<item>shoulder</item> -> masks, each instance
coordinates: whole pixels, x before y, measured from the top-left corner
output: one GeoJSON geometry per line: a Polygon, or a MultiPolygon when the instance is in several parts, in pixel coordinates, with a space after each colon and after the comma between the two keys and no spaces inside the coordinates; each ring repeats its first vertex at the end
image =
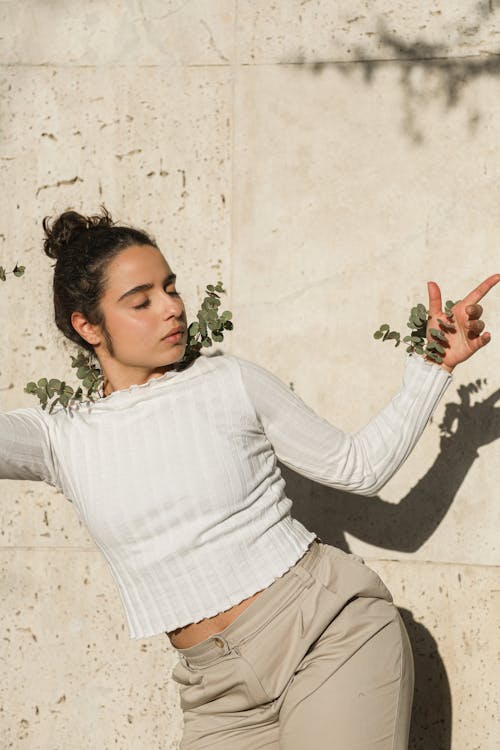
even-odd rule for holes
{"type": "Polygon", "coordinates": [[[20,425],[22,423],[31,428],[36,428],[42,432],[47,433],[53,421],[61,411],[64,411],[62,407],[56,407],[53,411],[52,415],[49,415],[48,408],[44,408],[39,404],[32,406],[22,406],[6,412],[2,412],[2,416],[20,425]]]}
{"type": "Polygon", "coordinates": [[[221,372],[235,372],[240,368],[241,358],[233,354],[225,353],[217,353],[219,354],[205,355],[200,356],[197,361],[199,369],[204,371],[221,372]]]}
{"type": "Polygon", "coordinates": [[[258,381],[262,382],[282,384],[282,380],[270,370],[262,365],[252,360],[240,356],[230,355],[230,357],[233,367],[238,370],[245,383],[258,381]]]}
{"type": "Polygon", "coordinates": [[[215,371],[231,373],[238,378],[243,378],[248,377],[252,374],[267,374],[267,370],[256,363],[239,355],[226,353],[222,354],[202,357],[206,361],[205,368],[215,371]]]}
{"type": "Polygon", "coordinates": [[[232,384],[236,386],[242,387],[246,390],[250,386],[254,386],[254,382],[261,382],[274,377],[271,373],[256,363],[246,358],[234,354],[224,353],[220,354],[200,357],[203,361],[200,365],[200,371],[203,370],[203,375],[205,376],[211,373],[216,377],[224,381],[226,385],[232,384]]]}

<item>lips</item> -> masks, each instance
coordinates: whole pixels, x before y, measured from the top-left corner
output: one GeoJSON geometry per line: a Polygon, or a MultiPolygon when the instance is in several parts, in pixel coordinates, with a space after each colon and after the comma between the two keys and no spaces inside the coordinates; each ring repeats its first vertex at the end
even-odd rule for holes
{"type": "Polygon", "coordinates": [[[181,333],[185,330],[184,329],[181,325],[170,330],[163,338],[166,338],[173,335],[177,333],[181,333]]]}

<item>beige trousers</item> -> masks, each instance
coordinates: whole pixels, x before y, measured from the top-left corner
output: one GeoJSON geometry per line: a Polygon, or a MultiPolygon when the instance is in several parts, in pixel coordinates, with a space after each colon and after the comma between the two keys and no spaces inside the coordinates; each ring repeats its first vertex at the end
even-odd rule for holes
{"type": "Polygon", "coordinates": [[[323,750],[407,750],[414,678],[412,653],[407,633],[389,592],[379,577],[361,559],[315,539],[297,563],[267,588],[225,629],[190,648],[178,649],[179,659],[172,672],[173,681],[178,682],[184,727],[180,750],[323,750]]]}

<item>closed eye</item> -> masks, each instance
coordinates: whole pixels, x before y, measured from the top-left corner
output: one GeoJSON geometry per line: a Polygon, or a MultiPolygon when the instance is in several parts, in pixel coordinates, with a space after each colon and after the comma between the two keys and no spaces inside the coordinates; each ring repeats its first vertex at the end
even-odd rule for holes
{"type": "MultiPolygon", "coordinates": [[[[140,309],[147,308],[150,304],[150,300],[149,298],[139,305],[135,306],[134,305],[134,309],[140,309]]],[[[180,296],[180,292],[179,292],[175,290],[171,292],[166,292],[172,296],[180,296]]]]}

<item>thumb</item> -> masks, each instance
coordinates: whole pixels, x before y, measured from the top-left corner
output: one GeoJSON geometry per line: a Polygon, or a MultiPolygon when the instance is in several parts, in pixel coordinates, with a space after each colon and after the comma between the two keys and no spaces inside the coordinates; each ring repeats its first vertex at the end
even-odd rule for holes
{"type": "Polygon", "coordinates": [[[437,283],[433,281],[427,282],[429,302],[429,315],[433,316],[440,313],[442,309],[442,301],[441,292],[439,287],[437,283]]]}

